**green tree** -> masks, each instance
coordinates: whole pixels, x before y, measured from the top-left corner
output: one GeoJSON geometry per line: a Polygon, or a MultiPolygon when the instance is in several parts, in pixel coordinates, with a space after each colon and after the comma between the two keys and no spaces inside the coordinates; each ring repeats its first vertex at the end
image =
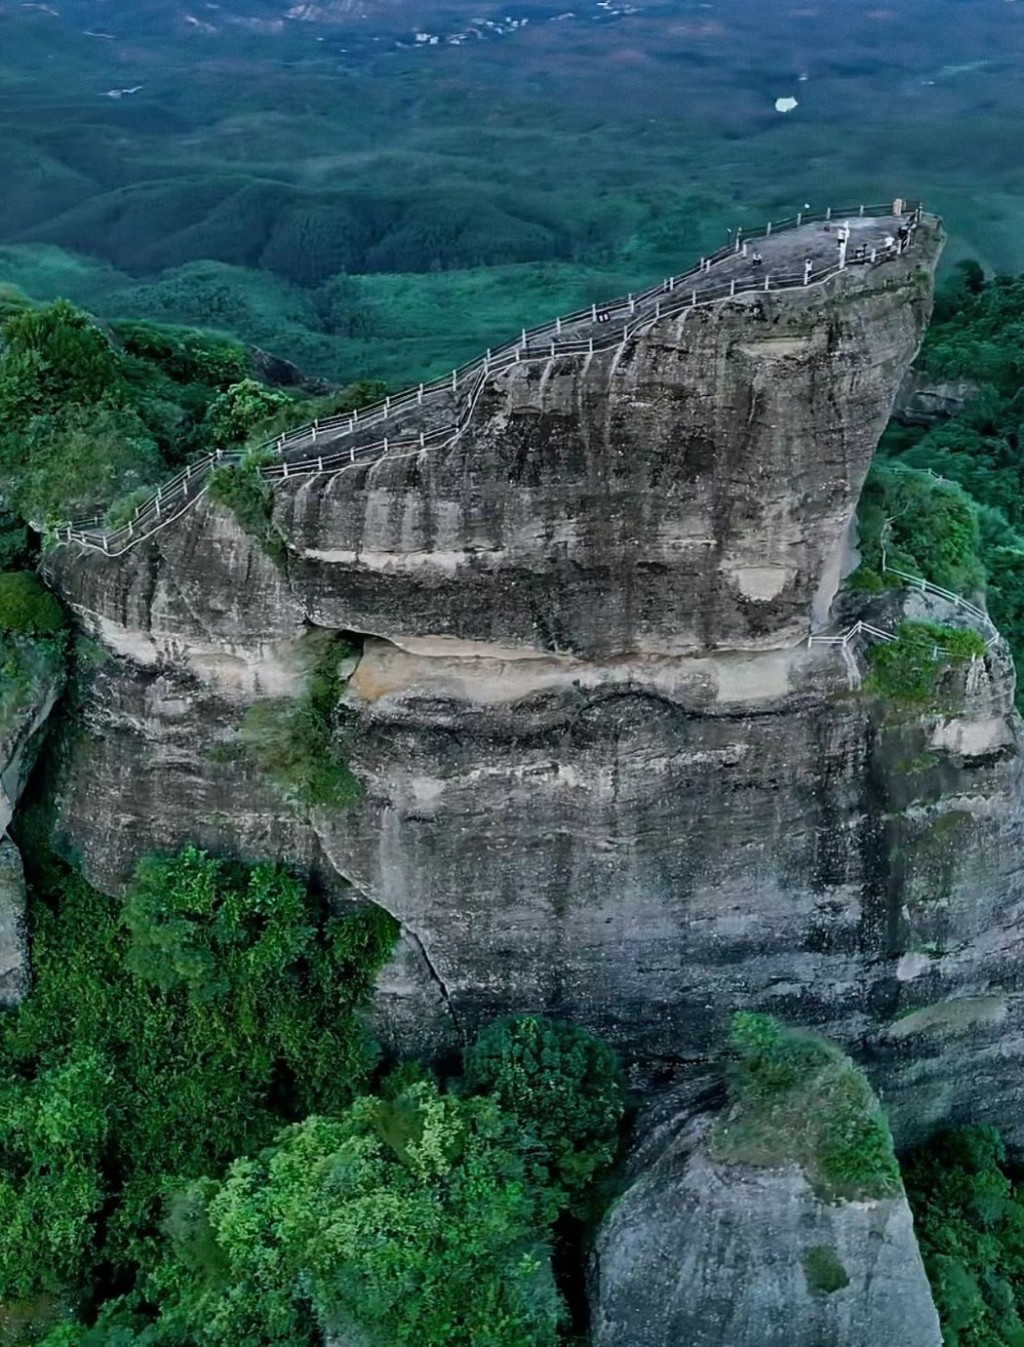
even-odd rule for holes
{"type": "Polygon", "coordinates": [[[616,1054],[606,1043],[578,1027],[526,1015],[494,1022],[486,1028],[464,1055],[465,1085],[471,1092],[493,1094],[504,1110],[518,1119],[520,1127],[540,1144],[554,1177],[570,1191],[578,1191],[615,1158],[625,1106],[624,1082],[616,1054]]]}
{"type": "Polygon", "coordinates": [[[164,1305],[162,1321],[198,1347],[245,1347],[257,1343],[292,1347],[313,1341],[310,1318],[334,1339],[376,1347],[554,1347],[563,1311],[551,1270],[547,1232],[557,1208],[552,1194],[526,1155],[516,1118],[503,1113],[495,1099],[444,1095],[429,1081],[419,1081],[392,1100],[362,1097],[336,1118],[312,1118],[286,1131],[257,1158],[235,1162],[221,1185],[195,1184],[181,1196],[166,1228],[171,1235],[171,1256],[156,1266],[146,1293],[164,1305]]]}
{"type": "Polygon", "coordinates": [[[54,635],[64,627],[65,615],[59,602],[34,573],[25,571],[0,573],[0,633],[19,636],[49,637],[54,635]]]}
{"type": "Polygon", "coordinates": [[[253,379],[244,379],[228,388],[213,400],[207,410],[205,421],[205,430],[212,446],[225,446],[244,443],[258,426],[269,419],[280,409],[290,404],[291,400],[286,394],[266,387],[253,379]]]}
{"type": "Polygon", "coordinates": [[[58,408],[90,405],[103,401],[113,404],[123,399],[124,389],[119,357],[104,334],[85,314],[63,299],[42,308],[30,308],[9,317],[2,327],[3,349],[0,353],[0,414],[5,428],[26,423],[35,415],[51,413],[58,408]]]}
{"type": "MultiPolygon", "coordinates": [[[[0,1237],[0,1266],[27,1268],[20,1289],[35,1275],[38,1290],[57,1280],[86,1284],[102,1262],[126,1279],[152,1249],[163,1196],[186,1180],[221,1173],[230,1159],[265,1145],[283,1123],[319,1109],[341,1110],[365,1082],[377,1054],[356,1013],[394,942],[396,924],[373,907],[337,917],[278,866],[235,866],[189,848],[177,856],[151,858],[141,863],[125,900],[105,898],[56,862],[48,861],[32,880],[41,894],[33,903],[34,986],[20,1009],[0,1021],[0,1070],[14,1088],[11,1107],[43,1096],[52,1064],[87,1059],[103,1063],[105,1104],[110,1122],[98,1193],[81,1178],[81,1197],[68,1204],[68,1219],[81,1236],[61,1262],[22,1259],[19,1232],[33,1220],[33,1190],[22,1185],[10,1191],[0,1237]],[[104,1212],[102,1224],[87,1221],[98,1204],[104,1212]]],[[[36,1149],[40,1175],[94,1175],[93,1152],[81,1147],[77,1171],[58,1148],[47,1155],[45,1131],[36,1149]]]]}
{"type": "Polygon", "coordinates": [[[131,408],[100,404],[90,407],[74,406],[34,417],[22,432],[0,434],[0,474],[10,502],[24,518],[41,523],[97,512],[114,497],[147,485],[155,485],[165,470],[157,445],[137,413],[131,408]]]}
{"type": "Polygon", "coordinates": [[[100,1165],[112,1120],[109,1086],[111,1068],[100,1053],[82,1049],[60,1065],[46,1067],[28,1082],[6,1073],[0,1083],[0,1301],[34,1296],[39,1290],[60,1293],[77,1284],[95,1238],[95,1225],[107,1192],[100,1165]]]}
{"type": "Polygon", "coordinates": [[[989,1127],[972,1127],[939,1134],[904,1163],[904,1180],[914,1213],[915,1230],[941,1321],[945,1347],[1022,1347],[1024,1338],[1024,1199],[1006,1173],[1006,1152],[998,1133],[989,1127]]]}

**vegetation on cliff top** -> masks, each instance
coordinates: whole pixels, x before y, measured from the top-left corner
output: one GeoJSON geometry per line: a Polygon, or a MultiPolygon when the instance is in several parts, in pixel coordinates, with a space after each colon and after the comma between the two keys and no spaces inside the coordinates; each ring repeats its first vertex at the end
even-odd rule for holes
{"type": "Polygon", "coordinates": [[[985,639],[972,628],[950,626],[929,622],[904,619],[896,627],[893,641],[870,646],[868,653],[870,669],[863,688],[898,704],[921,710],[938,708],[951,699],[954,690],[945,688],[945,675],[974,659],[986,656],[985,639]]]}
{"type": "Polygon", "coordinates": [[[43,308],[27,305],[11,311],[0,328],[0,499],[13,514],[12,527],[31,520],[35,525],[103,511],[124,499],[136,501],[186,461],[218,448],[233,448],[314,416],[348,410],[378,396],[381,385],[364,383],[316,402],[269,388],[250,377],[248,353],[236,340],[214,334],[139,322],[114,322],[103,327],[62,299],[43,308]]]}
{"type": "Polygon", "coordinates": [[[827,1200],[888,1197],[900,1193],[900,1176],[886,1119],[862,1072],[838,1048],[817,1036],[785,1028],[771,1016],[740,1011],[733,1018],[729,1036],[733,1054],[728,1073],[730,1110],[714,1132],[714,1152],[723,1160],[754,1165],[799,1164],[816,1192],[827,1200]]]}

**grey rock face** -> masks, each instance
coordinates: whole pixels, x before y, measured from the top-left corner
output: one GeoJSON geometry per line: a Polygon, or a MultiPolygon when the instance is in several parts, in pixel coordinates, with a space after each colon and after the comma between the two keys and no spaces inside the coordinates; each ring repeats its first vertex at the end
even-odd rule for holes
{"type": "Polygon", "coordinates": [[[0,834],[6,830],[36,758],[41,741],[41,734],[63,686],[63,670],[61,658],[36,642],[0,638],[0,663],[3,667],[0,677],[0,834]]]}
{"type": "Polygon", "coordinates": [[[906,376],[900,388],[893,410],[893,416],[903,424],[931,426],[958,414],[969,400],[980,392],[977,385],[967,381],[936,380],[912,369],[906,376]]]}
{"type": "Polygon", "coordinates": [[[25,915],[25,884],[20,855],[14,843],[5,835],[0,840],[0,1007],[11,1008],[19,1004],[27,993],[30,979],[28,942],[25,915]]]}
{"type": "Polygon", "coordinates": [[[709,1153],[707,1117],[696,1120],[633,1184],[615,1206],[601,1227],[593,1260],[592,1331],[595,1347],[826,1347],[869,1347],[897,1340],[904,1347],[941,1347],[941,1334],[905,1197],[828,1204],[817,1197],[799,1168],[763,1169],[720,1162],[709,1153]]]}
{"type": "Polygon", "coordinates": [[[285,482],[276,490],[276,519],[291,549],[286,578],[257,563],[204,507],[119,561],[61,548],[47,564],[63,592],[78,610],[148,634],[163,648],[178,638],[241,646],[308,621],[405,642],[439,638],[603,658],[626,654],[785,647],[806,634],[810,617],[823,623],[839,581],[850,520],[870,459],[930,310],[929,272],[938,244],[925,228],[914,252],[877,270],[852,269],[820,287],[745,297],[664,319],[613,350],[514,366],[487,384],[465,434],[445,449],[385,457],[369,466],[285,482]]]}

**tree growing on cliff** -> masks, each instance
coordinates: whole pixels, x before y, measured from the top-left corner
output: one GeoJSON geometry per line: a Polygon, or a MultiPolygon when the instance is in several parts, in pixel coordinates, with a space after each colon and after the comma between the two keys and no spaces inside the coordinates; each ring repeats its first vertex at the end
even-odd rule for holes
{"type": "Polygon", "coordinates": [[[494,1095],[504,1109],[517,1118],[522,1129],[536,1139],[555,1179],[571,1192],[578,1192],[615,1158],[625,1106],[624,1082],[617,1056],[609,1045],[578,1027],[527,1015],[497,1021],[484,1030],[465,1054],[465,1084],[470,1091],[494,1095]]]}
{"type": "Polygon", "coordinates": [[[243,444],[256,429],[283,408],[291,405],[292,400],[285,394],[265,386],[253,379],[248,378],[230,386],[213,400],[207,409],[204,426],[210,447],[243,444]]]}
{"type": "Polygon", "coordinates": [[[85,314],[63,299],[42,308],[30,308],[9,317],[3,325],[0,358],[0,402],[5,428],[25,425],[33,416],[72,406],[89,406],[101,402],[116,406],[124,401],[126,392],[120,358],[103,332],[85,314]]]}

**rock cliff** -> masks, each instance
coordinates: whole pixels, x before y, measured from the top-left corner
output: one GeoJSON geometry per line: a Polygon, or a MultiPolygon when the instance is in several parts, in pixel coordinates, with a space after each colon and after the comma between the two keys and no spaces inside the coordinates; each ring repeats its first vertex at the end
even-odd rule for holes
{"type": "Polygon", "coordinates": [[[714,1156],[708,1115],[694,1118],[638,1177],[602,1224],[594,1256],[592,1338],[595,1347],[823,1347],[855,1347],[895,1340],[907,1347],[941,1347],[940,1326],[915,1238],[911,1212],[904,1194],[849,1202],[823,1202],[798,1165],[760,1166],[730,1164],[714,1156]]]}
{"type": "Polygon", "coordinates": [[[347,883],[397,916],[405,934],[399,958],[382,980],[380,1020],[396,1046],[439,1051],[494,1012],[535,1009],[585,1022],[617,1044],[644,1085],[669,1082],[716,1050],[725,1016],[740,1004],[820,1027],[866,1056],[905,1141],[939,1116],[994,1119],[1014,1133],[1021,1013],[1016,955],[1021,899],[1018,723],[1012,711],[1012,669],[1000,646],[957,694],[956,709],[904,715],[850,685],[864,654],[805,644],[808,633],[857,616],[848,599],[833,605],[847,562],[849,529],[868,462],[929,313],[936,230],[927,226],[909,256],[785,294],[749,295],[659,322],[610,351],[514,367],[487,384],[467,432],[448,448],[279,484],[274,515],[289,550],[281,569],[209,498],[120,559],[71,545],[48,554],[48,576],[115,658],[86,679],[78,734],[57,769],[57,839],[98,885],[117,892],[141,853],[193,840],[212,849],[288,859],[345,899],[347,883]],[[360,803],[341,813],[289,808],[248,757],[236,733],[248,705],[298,691],[294,644],[310,625],[358,634],[364,652],[349,686],[352,764],[366,787],[360,803]]]}
{"type": "Polygon", "coordinates": [[[0,641],[0,1006],[16,1006],[25,995],[29,984],[29,956],[25,914],[25,886],[20,855],[6,831],[42,744],[44,729],[60,694],[64,681],[62,656],[53,645],[24,638],[7,637],[0,641]]]}

